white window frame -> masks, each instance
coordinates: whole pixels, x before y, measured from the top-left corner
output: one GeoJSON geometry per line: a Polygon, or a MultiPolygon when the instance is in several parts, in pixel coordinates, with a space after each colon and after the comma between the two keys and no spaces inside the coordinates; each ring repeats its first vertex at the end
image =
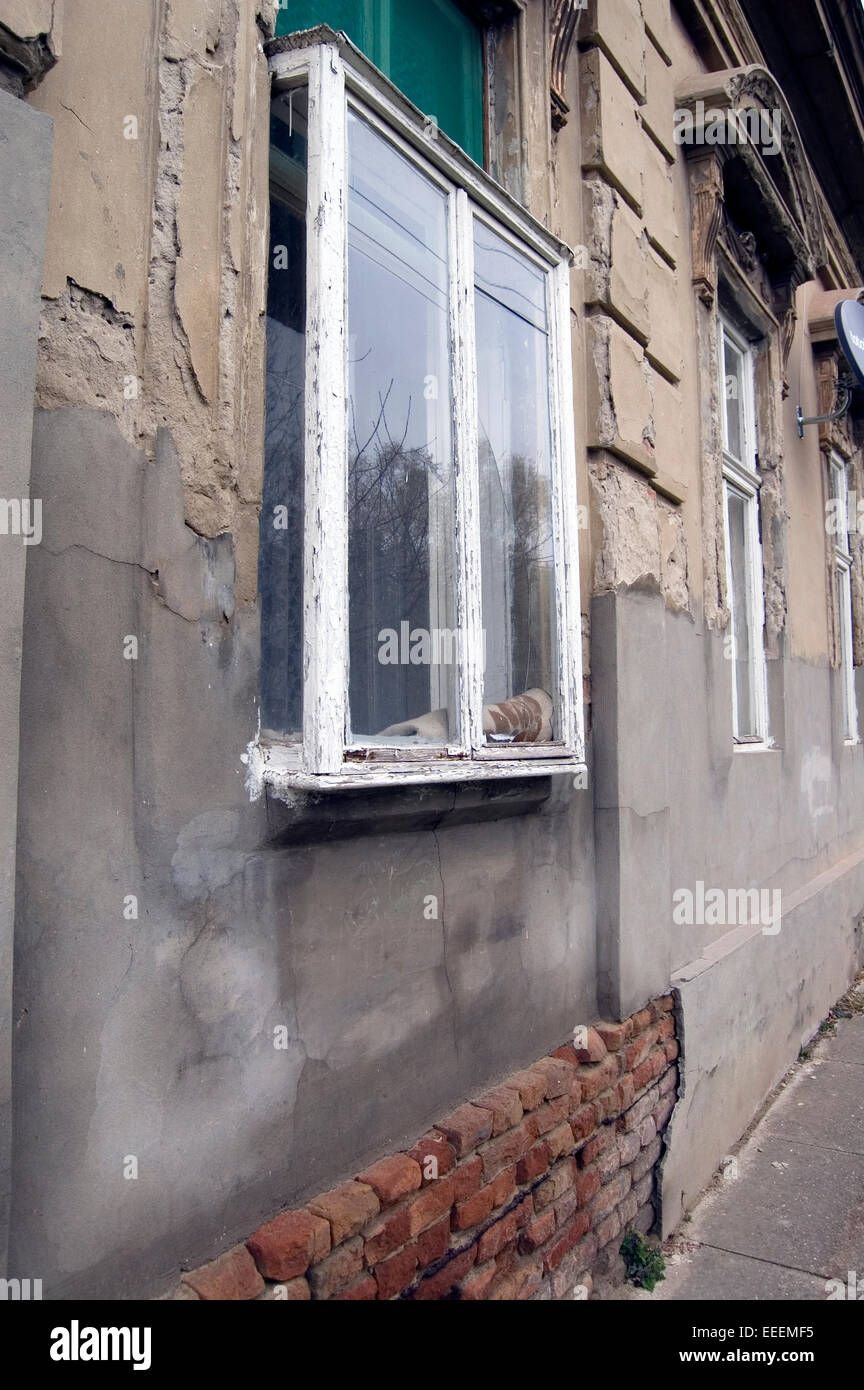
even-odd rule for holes
{"type": "Polygon", "coordinates": [[[852,554],[849,546],[848,479],[846,461],[833,449],[829,455],[829,473],[832,498],[837,505],[835,514],[833,555],[836,580],[839,626],[839,640],[843,695],[844,740],[849,744],[860,743],[854,669],[852,589],[852,554]]]}
{"type": "Polygon", "coordinates": [[[432,139],[428,120],[343,36],[318,29],[270,57],[274,91],[305,85],[308,95],[307,212],[306,454],[304,528],[304,669],[302,742],[257,739],[249,751],[252,787],[325,789],[584,772],[580,596],[569,284],[572,253],[435,127],[432,139]],[[347,522],[348,366],[346,331],[347,113],[350,105],[448,194],[451,273],[450,329],[457,554],[456,618],[460,639],[458,731],[442,749],[365,747],[348,742],[348,526],[347,522]],[[472,349],[474,335],[473,214],[477,213],[547,272],[553,538],[555,559],[558,662],[558,743],[486,747],[482,726],[483,688],[476,373],[472,349]]]}
{"type": "Polygon", "coordinates": [[[730,634],[733,642],[731,691],[732,697],[733,735],[736,748],[757,749],[771,746],[768,731],[767,667],[764,646],[765,617],[763,563],[760,529],[759,497],[761,482],[757,467],[757,445],[753,348],[721,314],[719,363],[721,402],[724,543],[726,555],[727,605],[730,615],[730,634]],[[749,670],[755,729],[751,732],[740,733],[734,646],[734,594],[731,548],[728,523],[728,499],[730,491],[745,501],[745,567],[744,586],[748,628],[752,638],[749,670]],[[736,458],[728,449],[727,395],[725,365],[725,343],[727,338],[741,355],[742,367],[741,420],[744,438],[741,458],[736,458]]]}

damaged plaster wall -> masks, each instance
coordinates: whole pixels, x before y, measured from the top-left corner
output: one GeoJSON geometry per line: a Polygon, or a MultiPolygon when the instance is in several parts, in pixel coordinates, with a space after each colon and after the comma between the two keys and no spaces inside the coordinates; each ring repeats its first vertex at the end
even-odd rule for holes
{"type": "MultiPolygon", "coordinates": [[[[762,762],[733,757],[718,482],[707,488],[703,445],[718,411],[703,374],[717,374],[711,316],[693,308],[687,173],[668,140],[676,75],[699,63],[667,0],[590,5],[568,65],[570,119],[550,136],[544,5],[532,2],[521,54],[528,97],[521,122],[532,210],[587,254],[572,276],[580,498],[592,511],[581,560],[591,625],[597,767],[587,793],[560,779],[519,790],[455,788],[249,804],[240,757],[258,727],[259,642],[256,571],[262,459],[269,85],[260,40],[272,32],[276,6],[235,0],[76,1],[76,25],[63,36],[63,56],[29,99],[58,129],[39,344],[33,477],[45,504],[45,542],[28,556],[17,892],[13,1275],[42,1277],[50,1295],[137,1296],[169,1287],[179,1264],[200,1264],[275,1212],[348,1175],[477,1089],[538,1056],[598,1010],[629,1015],[719,935],[715,927],[672,931],[672,889],[699,878],[799,886],[854,836],[862,768],[843,762],[831,718],[833,681],[816,640],[796,662],[778,658],[789,697],[784,748],[762,762]]],[[[800,1018],[810,1018],[851,953],[848,923],[838,924],[822,970],[823,943],[805,932],[800,948],[811,977],[800,1018]]],[[[785,565],[780,466],[772,512],[771,565],[785,565]]],[[[713,1064],[694,1037],[685,1061],[697,1084],[713,1064]]],[[[764,1005],[774,976],[769,954],[759,954],[755,996],[764,1005]]],[[[824,609],[806,620],[810,636],[827,626],[824,609]]],[[[825,540],[809,531],[801,540],[812,558],[825,540]]]]}
{"type": "Polygon", "coordinates": [[[439,788],[284,806],[248,801],[241,755],[257,729],[259,660],[256,554],[261,487],[269,85],[258,43],[276,18],[273,5],[183,0],[112,8],[82,0],[62,60],[33,98],[54,116],[59,132],[40,332],[33,478],[45,502],[44,541],[28,559],[17,892],[14,1202],[9,1273],[43,1278],[47,1296],[142,1296],[170,1286],[179,1267],[207,1260],[272,1214],[349,1174],[489,1082],[536,1058],[596,1011],[591,796],[563,779],[518,787],[439,788]],[[137,141],[124,138],[127,116],[137,117],[137,141]]]}
{"type": "Polygon", "coordinates": [[[170,421],[184,477],[186,522],[203,536],[232,531],[237,556],[239,600],[251,604],[256,596],[257,525],[263,422],[263,323],[265,269],[267,122],[269,87],[254,7],[240,0],[210,0],[204,9],[188,0],[114,7],[107,15],[98,0],[81,0],[64,57],[32,99],[56,120],[59,134],[46,269],[37,404],[48,408],[75,403],[112,411],[128,440],[153,457],[157,427],[170,421]]]}
{"type": "Polygon", "coordinates": [[[127,443],[106,412],[66,407],[37,414],[33,477],[46,501],[46,534],[29,567],[25,624],[40,635],[25,651],[22,802],[15,981],[18,1012],[12,1272],[38,1268],[52,1296],[136,1296],[166,1287],[181,1264],[205,1260],[271,1213],[354,1171],[385,1142],[398,1144],[478,1086],[537,1056],[595,1009],[590,800],[565,786],[506,819],[493,797],[459,811],[458,792],[419,793],[410,811],[350,839],[322,844],[326,829],[297,844],[276,830],[265,802],[248,803],[239,755],[256,715],[258,649],[256,610],[230,607],[231,561],[183,525],[178,458],[165,431],[153,463],[127,443]],[[138,1179],[123,1178],[128,1156],[138,1159],[138,1179]],[[124,658],[129,635],[137,637],[137,660],[124,658]],[[423,915],[431,894],[437,915],[423,915]]]}
{"type": "MultiPolygon", "coordinates": [[[[808,415],[831,408],[819,402],[801,289],[795,339],[788,365],[780,360],[781,327],[765,319],[767,346],[757,364],[763,558],[772,748],[755,753],[733,748],[730,670],[723,643],[728,629],[720,431],[721,379],[717,354],[717,298],[706,304],[691,284],[694,217],[685,159],[660,138],[671,130],[675,84],[702,66],[684,27],[661,0],[643,0],[644,44],[629,2],[617,7],[615,19],[590,4],[581,60],[585,353],[592,590],[591,622],[599,1000],[603,1011],[620,1018],[671,979],[678,992],[683,1044],[683,1096],[671,1125],[662,1191],[664,1235],[670,1233],[864,958],[860,918],[864,885],[860,816],[864,785],[863,749],[843,743],[841,676],[832,653],[824,519],[825,467],[815,430],[799,443],[794,414],[799,399],[808,415]],[[762,888],[781,895],[781,919],[764,931],[728,920],[675,921],[676,892],[762,888]],[[666,271],[677,271],[672,294],[666,271]]],[[[856,274],[841,246],[833,259],[852,285],[856,274]]],[[[856,588],[856,628],[860,639],[861,591],[856,588]]]]}

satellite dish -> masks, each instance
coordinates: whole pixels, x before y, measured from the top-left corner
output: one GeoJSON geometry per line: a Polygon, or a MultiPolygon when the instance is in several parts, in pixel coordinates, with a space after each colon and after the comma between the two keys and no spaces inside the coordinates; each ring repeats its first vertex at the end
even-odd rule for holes
{"type": "Polygon", "coordinates": [[[835,309],[834,319],[839,341],[848,363],[852,370],[859,386],[864,386],[864,306],[856,300],[847,299],[839,302],[835,309]]]}

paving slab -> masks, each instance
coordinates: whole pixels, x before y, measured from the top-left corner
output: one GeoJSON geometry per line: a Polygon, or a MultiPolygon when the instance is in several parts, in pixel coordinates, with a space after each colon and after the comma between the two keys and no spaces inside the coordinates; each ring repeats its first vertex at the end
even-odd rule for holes
{"type": "Polygon", "coordinates": [[[864,1078],[861,1067],[853,1063],[829,1059],[821,1052],[826,1043],[820,1043],[818,1056],[803,1065],[801,1071],[766,1114],[761,1127],[763,1132],[801,1143],[842,1150],[864,1156],[864,1078]]]}
{"type": "MultiPolygon", "coordinates": [[[[739,1178],[724,1184],[713,1200],[702,1208],[689,1224],[688,1236],[704,1244],[827,1278],[837,1275],[838,1263],[848,1259],[854,1238],[854,1224],[849,1221],[864,1199],[864,1157],[844,1151],[796,1143],[759,1129],[757,1140],[738,1156],[739,1178]]],[[[858,1241],[864,1240],[864,1229],[859,1228],[858,1241]]]]}
{"type": "Polygon", "coordinates": [[[825,1279],[757,1259],[704,1246],[698,1246],[686,1241],[667,1262],[665,1277],[652,1294],[625,1284],[610,1297],[626,1301],[721,1301],[822,1300],[826,1298],[825,1279]]]}
{"type": "Polygon", "coordinates": [[[839,1020],[837,1033],[832,1036],[826,1036],[820,1047],[820,1053],[829,1059],[864,1066],[864,1014],[848,1019],[839,1020]]]}

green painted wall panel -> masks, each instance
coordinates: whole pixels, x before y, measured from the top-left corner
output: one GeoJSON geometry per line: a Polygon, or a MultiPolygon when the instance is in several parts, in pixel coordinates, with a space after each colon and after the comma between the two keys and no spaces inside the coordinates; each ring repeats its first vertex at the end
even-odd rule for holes
{"type": "Polygon", "coordinates": [[[424,113],[437,119],[439,127],[479,163],[483,164],[484,67],[481,29],[451,0],[285,0],[278,14],[276,34],[282,34],[324,23],[344,32],[424,113]]]}

